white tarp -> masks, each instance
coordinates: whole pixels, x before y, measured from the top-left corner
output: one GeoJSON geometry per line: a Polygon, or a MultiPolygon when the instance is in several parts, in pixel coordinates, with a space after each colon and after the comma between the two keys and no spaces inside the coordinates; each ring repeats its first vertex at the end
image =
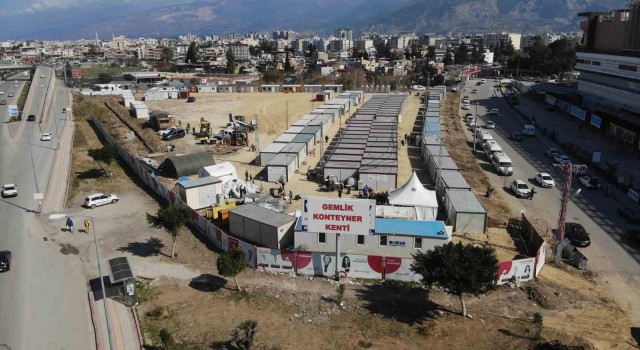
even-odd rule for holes
{"type": "Polygon", "coordinates": [[[436,193],[425,188],[418,178],[415,172],[414,172],[410,179],[402,186],[389,193],[389,203],[393,205],[408,206],[415,206],[418,220],[431,221],[435,220],[437,216],[438,208],[436,193]]]}
{"type": "Polygon", "coordinates": [[[376,217],[381,218],[396,219],[417,220],[417,211],[415,207],[402,207],[398,206],[376,205],[376,217]]]}
{"type": "Polygon", "coordinates": [[[241,198],[240,189],[244,187],[247,194],[257,193],[259,190],[258,186],[252,182],[247,182],[243,181],[238,178],[228,179],[223,185],[222,188],[223,194],[229,197],[241,198]]]}
{"type": "Polygon", "coordinates": [[[235,167],[229,162],[221,163],[205,167],[199,169],[198,173],[198,177],[201,178],[201,177],[214,176],[218,178],[223,182],[225,182],[231,179],[234,179],[238,177],[235,167]]]}

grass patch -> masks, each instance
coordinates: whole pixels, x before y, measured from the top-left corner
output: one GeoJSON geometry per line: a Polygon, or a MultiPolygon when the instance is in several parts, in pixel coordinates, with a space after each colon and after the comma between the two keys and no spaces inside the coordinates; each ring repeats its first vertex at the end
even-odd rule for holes
{"type": "Polygon", "coordinates": [[[20,96],[17,102],[18,110],[19,112],[20,110],[20,115],[24,108],[29,91],[31,83],[30,81],[27,81],[21,92],[20,96]]]}
{"type": "Polygon", "coordinates": [[[136,280],[136,291],[138,302],[138,303],[142,303],[150,301],[155,299],[156,296],[150,284],[150,282],[142,280],[138,280],[137,282],[136,280]]]}
{"type": "MultiPolygon", "coordinates": [[[[121,75],[125,72],[130,72],[139,70],[139,67],[113,67],[110,65],[95,65],[92,67],[82,67],[83,77],[85,79],[96,79],[100,73],[106,73],[112,76],[115,75],[121,75]]],[[[122,78],[117,78],[113,80],[122,80],[122,78]]]]}

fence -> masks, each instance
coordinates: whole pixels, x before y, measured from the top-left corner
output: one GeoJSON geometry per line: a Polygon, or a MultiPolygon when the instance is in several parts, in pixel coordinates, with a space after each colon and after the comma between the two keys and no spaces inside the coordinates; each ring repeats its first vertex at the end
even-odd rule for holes
{"type": "Polygon", "coordinates": [[[517,281],[522,282],[528,281],[538,276],[545,262],[546,254],[546,242],[526,216],[523,213],[520,221],[515,219],[510,220],[510,226],[517,225],[523,237],[527,253],[530,257],[522,259],[517,259],[508,261],[500,262],[498,272],[498,276],[496,282],[499,285],[517,281]]]}

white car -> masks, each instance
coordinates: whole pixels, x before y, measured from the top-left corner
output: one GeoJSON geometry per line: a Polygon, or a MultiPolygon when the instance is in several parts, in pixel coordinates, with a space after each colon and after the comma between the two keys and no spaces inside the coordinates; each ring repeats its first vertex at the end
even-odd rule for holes
{"type": "Polygon", "coordinates": [[[488,121],[486,122],[484,127],[487,129],[495,129],[495,122],[491,121],[488,121]]]}
{"type": "Polygon", "coordinates": [[[163,136],[173,130],[177,129],[179,127],[172,126],[172,127],[165,129],[163,129],[157,132],[158,135],[163,136]]]}
{"type": "Polygon", "coordinates": [[[494,92],[491,96],[491,98],[498,98],[498,95],[495,93],[494,92]]]}
{"type": "Polygon", "coordinates": [[[2,196],[3,198],[8,197],[16,197],[18,194],[17,185],[13,184],[4,184],[2,188],[2,196]]]}
{"type": "Polygon", "coordinates": [[[531,189],[530,188],[523,180],[517,180],[519,179],[515,180],[511,183],[510,188],[513,193],[516,197],[522,198],[526,198],[530,197],[531,193],[531,189]]]}
{"type": "Polygon", "coordinates": [[[565,164],[571,163],[571,159],[567,156],[563,154],[558,154],[554,155],[554,163],[565,164]]]}
{"type": "Polygon", "coordinates": [[[581,184],[581,185],[589,189],[595,188],[599,188],[600,186],[600,179],[597,177],[580,176],[579,180],[581,184]]]}
{"type": "Polygon", "coordinates": [[[555,186],[555,182],[553,178],[547,173],[536,173],[535,178],[536,182],[542,187],[546,188],[550,188],[555,186]]]}
{"type": "Polygon", "coordinates": [[[96,193],[90,195],[86,197],[84,205],[89,208],[93,209],[98,206],[115,203],[119,202],[119,198],[117,195],[111,194],[96,193]]]}
{"type": "Polygon", "coordinates": [[[494,115],[499,115],[499,110],[496,108],[494,108],[490,110],[489,114],[494,115]]]}
{"type": "Polygon", "coordinates": [[[44,135],[43,133],[40,140],[43,141],[51,141],[52,139],[52,134],[48,133],[44,133],[44,135]]]}
{"type": "Polygon", "coordinates": [[[466,110],[470,110],[471,108],[470,104],[468,103],[463,103],[462,108],[462,109],[466,110]]]}

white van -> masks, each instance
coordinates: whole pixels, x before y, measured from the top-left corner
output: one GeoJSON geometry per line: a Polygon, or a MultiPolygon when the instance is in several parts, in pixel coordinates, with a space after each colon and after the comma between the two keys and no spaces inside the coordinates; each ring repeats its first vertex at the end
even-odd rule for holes
{"type": "Polygon", "coordinates": [[[489,159],[491,159],[492,154],[496,152],[501,152],[502,150],[498,143],[494,140],[487,140],[484,144],[484,151],[486,155],[489,159]]]}
{"type": "Polygon", "coordinates": [[[513,174],[513,165],[511,159],[502,151],[493,153],[491,158],[491,162],[495,170],[501,175],[509,176],[513,174]]]}
{"type": "MultiPolygon", "coordinates": [[[[494,140],[493,136],[487,132],[486,132],[479,134],[477,138],[479,143],[482,144],[483,144],[490,140],[494,140]]],[[[479,128],[478,130],[480,130],[479,128]]]]}
{"type": "Polygon", "coordinates": [[[522,130],[521,133],[526,136],[534,136],[536,131],[535,126],[533,125],[524,125],[522,130]]]}

